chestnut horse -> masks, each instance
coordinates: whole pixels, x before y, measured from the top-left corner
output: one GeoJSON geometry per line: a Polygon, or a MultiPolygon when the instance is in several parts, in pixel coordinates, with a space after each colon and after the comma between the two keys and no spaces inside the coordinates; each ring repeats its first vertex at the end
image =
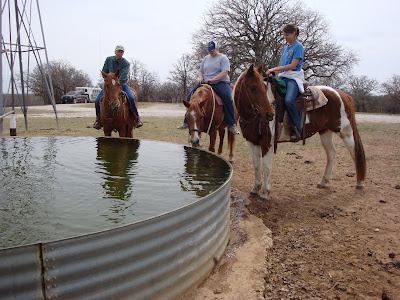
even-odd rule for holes
{"type": "MultiPolygon", "coordinates": [[[[244,137],[247,141],[252,155],[255,172],[255,183],[251,193],[258,194],[262,184],[261,163],[263,168],[264,178],[264,184],[261,199],[268,200],[271,187],[270,178],[272,167],[273,148],[275,135],[275,114],[272,119],[268,118],[274,111],[273,107],[275,99],[271,83],[264,82],[262,75],[262,66],[256,68],[252,65],[242,73],[236,83],[234,91],[234,99],[239,115],[239,121],[244,137]]],[[[318,132],[327,157],[327,162],[324,174],[317,186],[322,189],[330,179],[336,150],[333,141],[333,132],[340,136],[354,161],[357,177],[356,189],[363,189],[366,172],[366,161],[363,147],[356,124],[354,104],[352,97],[342,91],[325,86],[318,86],[319,90],[324,94],[328,101],[325,105],[307,113],[306,118],[312,122],[306,122],[304,130],[306,139],[318,132]]],[[[278,134],[280,141],[284,142],[288,139],[281,139],[282,135],[278,134]]]]}
{"type": "MultiPolygon", "coordinates": [[[[215,152],[215,146],[217,133],[218,131],[220,139],[219,143],[218,154],[222,154],[224,135],[225,137],[225,129],[227,126],[224,122],[223,106],[217,104],[217,96],[212,89],[210,85],[204,84],[196,89],[190,99],[190,103],[183,99],[184,104],[187,108],[186,117],[190,136],[189,139],[193,147],[198,147],[200,144],[201,133],[204,132],[210,135],[209,151],[215,152]]],[[[229,161],[233,163],[233,150],[235,142],[235,137],[233,133],[228,130],[229,161]]]]}
{"type": "Polygon", "coordinates": [[[120,68],[114,73],[107,73],[100,71],[104,79],[103,94],[100,105],[100,118],[103,128],[105,136],[111,136],[112,131],[115,130],[119,132],[119,136],[133,138],[133,130],[136,126],[135,118],[137,118],[136,114],[134,113],[127,95],[123,91],[118,78],[120,74],[120,68]]]}

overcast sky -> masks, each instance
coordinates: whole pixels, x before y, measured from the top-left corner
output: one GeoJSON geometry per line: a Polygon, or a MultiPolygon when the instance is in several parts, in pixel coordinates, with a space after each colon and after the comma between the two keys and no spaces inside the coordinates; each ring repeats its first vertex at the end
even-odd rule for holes
{"type": "MultiPolygon", "coordinates": [[[[87,72],[95,85],[99,79],[99,71],[102,67],[106,57],[112,55],[117,44],[124,45],[126,50],[124,56],[127,60],[136,59],[142,62],[150,72],[155,72],[161,81],[166,81],[173,66],[183,54],[191,52],[191,35],[201,26],[204,13],[216,0],[148,0],[143,1],[121,0],[117,1],[93,0],[70,0],[66,1],[48,0],[39,0],[49,60],[66,60],[75,68],[87,72]]],[[[354,75],[365,75],[382,83],[394,74],[400,74],[400,64],[397,59],[400,42],[400,35],[398,31],[400,24],[398,13],[400,6],[398,0],[337,0],[333,1],[317,0],[302,0],[308,7],[320,13],[329,25],[330,32],[337,43],[356,51],[360,60],[359,64],[354,70],[354,75]]],[[[3,57],[3,68],[7,67],[3,57]]],[[[40,31],[33,34],[40,36],[40,31]]]]}

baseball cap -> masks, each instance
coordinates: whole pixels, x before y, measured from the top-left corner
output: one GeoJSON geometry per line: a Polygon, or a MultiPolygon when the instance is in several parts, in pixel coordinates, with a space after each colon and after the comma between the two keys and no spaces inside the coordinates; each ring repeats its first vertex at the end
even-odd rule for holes
{"type": "Polygon", "coordinates": [[[215,50],[216,49],[218,45],[216,41],[211,41],[209,42],[208,42],[207,46],[207,50],[211,52],[215,50]]]}
{"type": "Polygon", "coordinates": [[[121,45],[117,45],[115,49],[115,51],[116,51],[120,50],[125,51],[123,46],[121,45]]]}

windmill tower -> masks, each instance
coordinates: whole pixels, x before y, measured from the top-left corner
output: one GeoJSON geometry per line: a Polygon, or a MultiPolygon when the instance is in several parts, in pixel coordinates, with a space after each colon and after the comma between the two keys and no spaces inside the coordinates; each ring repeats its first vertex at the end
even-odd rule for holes
{"type": "Polygon", "coordinates": [[[58,127],[58,121],[53,88],[42,22],[39,4],[39,0],[0,0],[0,27],[2,52],[0,62],[0,136],[3,136],[3,119],[10,115],[10,135],[16,135],[15,118],[15,107],[16,103],[20,106],[24,116],[26,130],[28,129],[27,116],[27,99],[29,88],[29,73],[32,65],[37,66],[41,74],[44,88],[53,107],[58,127]],[[6,100],[11,96],[12,110],[4,114],[6,100]],[[8,80],[3,81],[5,78],[4,74],[6,74],[8,80]]]}

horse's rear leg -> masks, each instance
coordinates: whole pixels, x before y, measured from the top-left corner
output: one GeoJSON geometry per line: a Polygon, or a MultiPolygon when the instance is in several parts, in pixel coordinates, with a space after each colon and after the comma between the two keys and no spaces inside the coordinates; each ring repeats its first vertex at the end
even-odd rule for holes
{"type": "Polygon", "coordinates": [[[331,176],[333,165],[334,159],[336,154],[336,150],[333,141],[333,132],[329,130],[328,131],[322,134],[320,134],[320,139],[326,153],[327,157],[327,159],[326,168],[322,179],[317,185],[318,188],[323,188],[325,187],[327,182],[329,182],[331,176]]]}

